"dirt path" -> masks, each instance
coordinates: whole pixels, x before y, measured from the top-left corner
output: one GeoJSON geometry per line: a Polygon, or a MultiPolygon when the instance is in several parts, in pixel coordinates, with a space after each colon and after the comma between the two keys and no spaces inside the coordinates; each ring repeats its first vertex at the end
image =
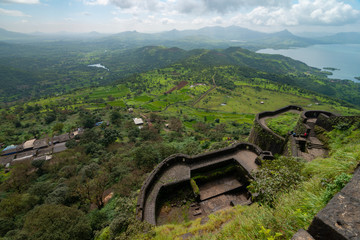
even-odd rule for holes
{"type": "Polygon", "coordinates": [[[216,74],[214,74],[212,78],[213,82],[213,86],[207,91],[203,94],[196,100],[190,105],[193,106],[194,106],[204,98],[213,90],[217,87],[215,80],[215,78],[214,78],[216,74]]]}

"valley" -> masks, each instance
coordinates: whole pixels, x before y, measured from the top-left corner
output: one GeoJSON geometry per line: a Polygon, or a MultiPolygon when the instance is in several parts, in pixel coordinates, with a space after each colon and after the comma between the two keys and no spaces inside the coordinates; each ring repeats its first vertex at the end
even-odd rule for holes
{"type": "MultiPolygon", "coordinates": [[[[10,161],[1,159],[0,176],[0,212],[0,236],[6,239],[25,237],[32,239],[51,239],[55,234],[61,239],[174,239],[180,238],[209,239],[229,238],[262,239],[270,238],[287,239],[296,233],[299,228],[307,228],[314,216],[339,189],[331,191],[327,189],[335,181],[347,182],[358,161],[358,124],[338,122],[330,132],[315,128],[317,140],[310,139],[313,148],[297,155],[308,162],[289,156],[276,155],[272,162],[263,166],[251,165],[249,172],[257,168],[262,174],[258,182],[240,177],[237,163],[245,165],[247,157],[256,162],[257,154],[248,149],[252,129],[256,128],[256,115],[265,111],[274,111],[288,105],[295,105],[308,110],[322,110],[346,116],[360,115],[359,83],[331,79],[322,71],[284,56],[261,54],[239,47],[215,49],[182,49],[177,47],[145,46],[138,48],[118,47],[119,42],[109,40],[105,45],[102,41],[30,43],[26,42],[0,43],[0,99],[0,136],[1,150],[10,145],[20,145],[41,140],[51,148],[58,136],[68,136],[61,146],[61,151],[51,152],[51,159],[34,159],[33,155],[24,160],[20,154],[10,161]],[[158,209],[153,201],[145,204],[152,211],[145,218],[163,225],[156,227],[141,221],[135,216],[142,186],[153,170],[161,167],[164,160],[175,154],[185,154],[190,162],[198,156],[208,157],[214,163],[180,165],[181,171],[188,172],[198,182],[200,205],[196,203],[190,186],[186,186],[178,199],[175,191],[163,192],[164,198],[158,209]],[[223,156],[211,158],[212,153],[226,151],[240,145],[240,153],[231,155],[235,163],[223,156]],[[206,166],[219,163],[224,163],[221,173],[206,166]],[[272,189],[264,188],[270,181],[278,184],[272,189]],[[258,188],[263,188],[265,194],[255,198],[258,188]],[[320,144],[327,152],[316,153],[320,144]],[[274,178],[270,173],[278,170],[282,172],[274,178]],[[78,136],[70,135],[76,130],[82,130],[78,136]],[[221,175],[218,180],[207,176],[221,175]],[[237,206],[229,209],[230,202],[237,206]]],[[[285,138],[298,122],[298,114],[287,114],[263,121],[275,132],[285,138]]],[[[169,183],[178,177],[171,169],[163,174],[162,183],[169,183]]],[[[149,196],[154,198],[161,185],[157,184],[149,196]]]]}

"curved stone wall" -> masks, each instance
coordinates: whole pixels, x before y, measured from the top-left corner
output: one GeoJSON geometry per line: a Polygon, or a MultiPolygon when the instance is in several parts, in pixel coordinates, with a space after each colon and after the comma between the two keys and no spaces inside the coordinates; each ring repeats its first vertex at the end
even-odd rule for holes
{"type": "Polygon", "coordinates": [[[320,114],[328,117],[338,116],[340,116],[331,112],[319,110],[306,110],[308,111],[303,111],[301,115],[301,118],[304,119],[304,123],[306,123],[307,119],[314,118],[318,118],[320,114]]]}
{"type": "Polygon", "coordinates": [[[142,186],[138,197],[137,206],[137,215],[140,220],[144,220],[143,217],[143,210],[146,196],[147,196],[149,191],[154,183],[169,166],[174,165],[178,162],[183,162],[185,158],[186,159],[190,158],[190,156],[183,154],[176,154],[170,156],[157,165],[155,168],[149,175],[145,181],[142,186]],[[141,217],[139,217],[140,213],[141,217]]]}
{"type": "MultiPolygon", "coordinates": [[[[258,159],[272,159],[275,153],[282,154],[288,139],[281,136],[275,133],[266,126],[265,119],[290,111],[296,111],[301,112],[295,131],[299,133],[313,133],[315,124],[321,126],[328,130],[328,128],[339,122],[353,123],[360,120],[359,116],[342,117],[330,112],[318,110],[305,111],[302,107],[290,105],[274,111],[267,111],[257,114],[249,138],[250,143],[241,143],[215,151],[194,156],[190,156],[182,154],[177,154],[170,156],[157,165],[144,182],[139,194],[137,203],[136,212],[138,219],[147,221],[152,224],[156,225],[156,204],[159,199],[159,193],[167,188],[176,186],[190,180],[192,172],[218,166],[219,164],[232,158],[239,163],[250,177],[251,171],[255,169],[262,162],[258,159]],[[249,158],[249,154],[254,157],[249,158]],[[250,158],[252,162],[247,162],[250,158]]],[[[295,142],[291,146],[296,147],[295,142]]]]}
{"type": "Polygon", "coordinates": [[[270,151],[274,154],[281,154],[287,141],[285,138],[277,134],[267,127],[265,120],[266,118],[270,118],[283,113],[294,110],[301,112],[305,110],[301,107],[293,105],[290,105],[283,108],[273,111],[267,111],[257,114],[254,123],[254,125],[250,133],[249,140],[252,143],[258,145],[262,149],[270,151]]]}
{"type": "MultiPolygon", "coordinates": [[[[156,225],[156,204],[159,192],[165,187],[180,183],[186,181],[190,181],[190,175],[191,169],[197,169],[208,166],[212,164],[217,164],[222,161],[226,161],[231,158],[237,158],[242,151],[249,151],[255,153],[258,157],[260,156],[264,158],[271,159],[273,155],[269,152],[264,152],[256,145],[249,143],[238,143],[238,144],[215,151],[194,156],[190,156],[182,154],[176,154],[170,156],[157,165],[153,171],[149,175],[145,181],[140,191],[137,202],[136,213],[139,220],[145,220],[152,224],[156,225]]],[[[242,164],[240,161],[239,163],[249,174],[253,169],[254,164],[259,164],[257,159],[252,165],[242,164]]]]}

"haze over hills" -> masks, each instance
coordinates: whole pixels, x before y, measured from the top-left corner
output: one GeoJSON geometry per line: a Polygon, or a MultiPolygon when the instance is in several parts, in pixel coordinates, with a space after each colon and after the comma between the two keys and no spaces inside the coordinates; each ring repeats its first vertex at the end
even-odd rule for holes
{"type": "Polygon", "coordinates": [[[32,42],[55,41],[83,41],[112,46],[116,48],[120,47],[127,48],[141,47],[147,45],[163,45],[169,47],[177,47],[185,49],[206,48],[226,48],[232,46],[239,46],[254,50],[262,48],[277,48],[302,47],[317,44],[350,43],[360,43],[360,33],[354,32],[338,33],[324,37],[313,38],[296,36],[287,30],[271,33],[259,32],[236,26],[228,27],[207,27],[196,30],[186,30],[180,31],[176,29],[157,33],[142,33],[135,31],[130,31],[113,34],[105,34],[96,32],[82,33],[74,33],[62,32],[50,34],[46,33],[23,34],[0,29],[0,41],[15,42],[32,42]]]}

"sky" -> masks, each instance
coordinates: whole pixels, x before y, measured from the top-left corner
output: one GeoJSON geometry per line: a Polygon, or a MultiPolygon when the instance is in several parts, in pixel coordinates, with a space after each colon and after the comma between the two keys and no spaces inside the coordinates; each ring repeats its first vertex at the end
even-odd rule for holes
{"type": "Polygon", "coordinates": [[[232,0],[0,0],[0,27],[10,31],[29,33],[38,32],[52,33],[57,32],[88,32],[95,31],[103,33],[116,33],[126,31],[134,31],[151,33],[175,29],[179,30],[192,29],[197,29],[208,26],[237,26],[265,32],[273,32],[287,29],[293,32],[338,32],[353,31],[360,32],[360,0],[232,0]]]}

